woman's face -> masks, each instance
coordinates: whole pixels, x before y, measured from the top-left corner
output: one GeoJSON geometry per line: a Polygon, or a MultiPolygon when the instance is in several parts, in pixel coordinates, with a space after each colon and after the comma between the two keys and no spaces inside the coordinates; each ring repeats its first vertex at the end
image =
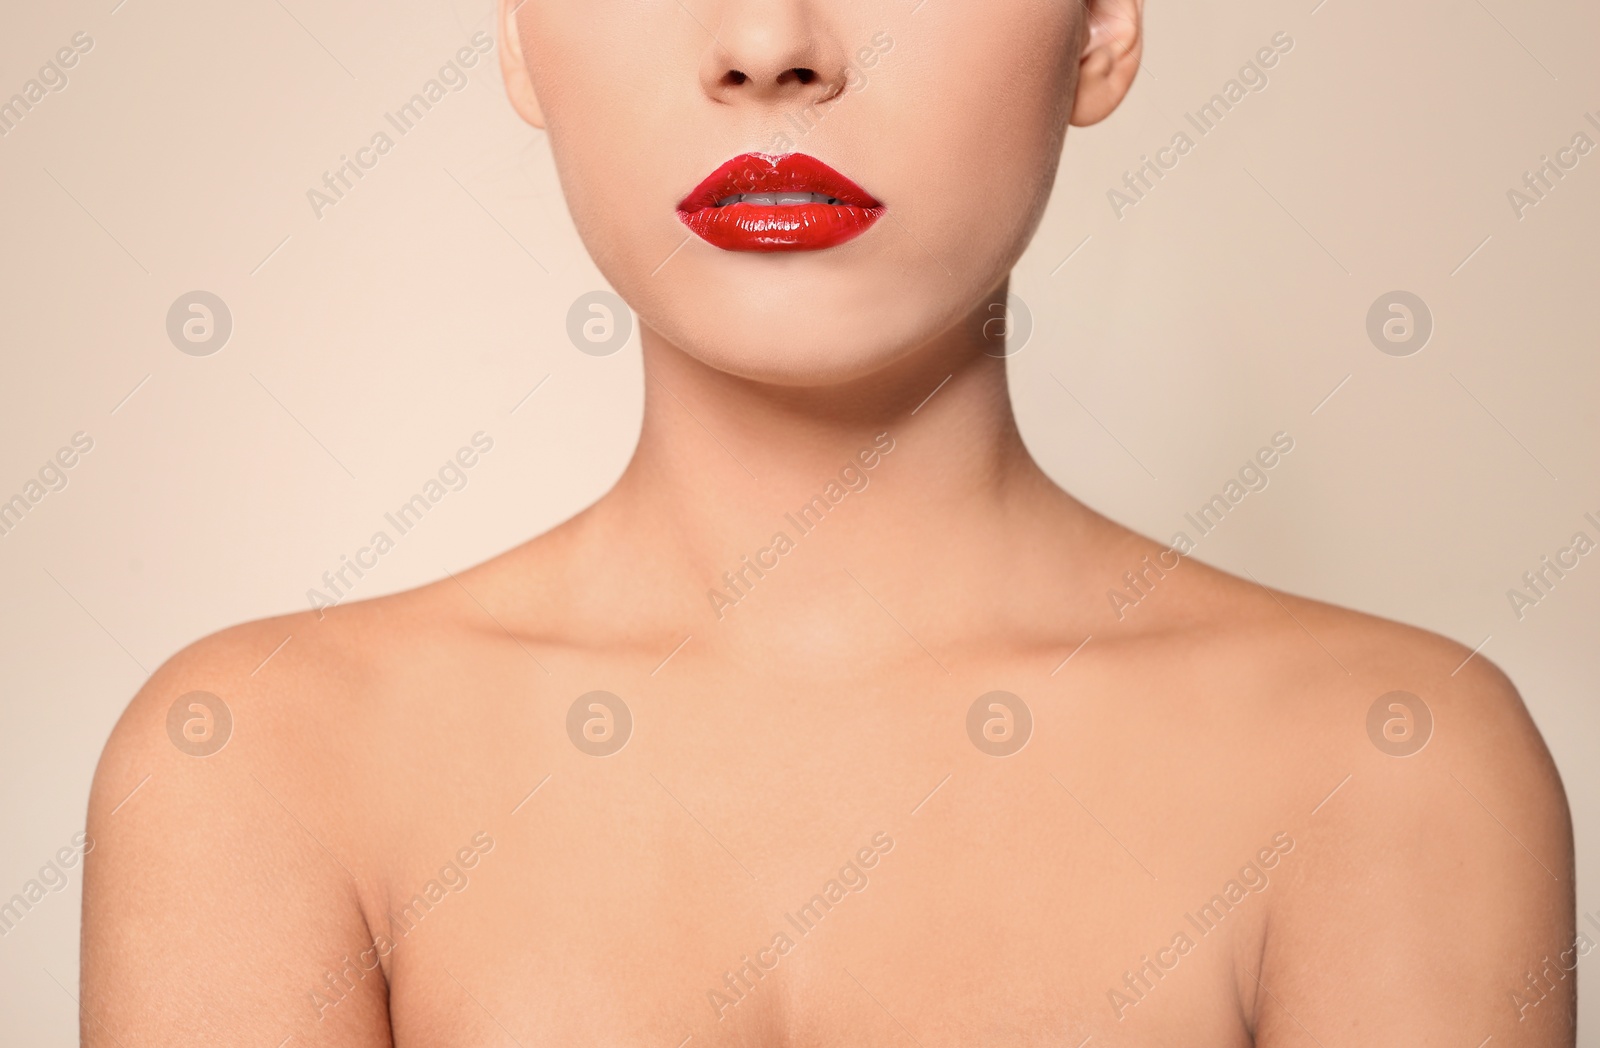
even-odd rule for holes
{"type": "Polygon", "coordinates": [[[503,0],[502,60],[513,100],[527,119],[546,128],[575,224],[601,270],[649,329],[712,367],[754,379],[789,384],[823,384],[863,375],[923,346],[988,301],[1022,252],[1046,205],[1068,122],[1092,123],[1116,105],[1137,63],[1137,0],[756,0],[503,0]]]}

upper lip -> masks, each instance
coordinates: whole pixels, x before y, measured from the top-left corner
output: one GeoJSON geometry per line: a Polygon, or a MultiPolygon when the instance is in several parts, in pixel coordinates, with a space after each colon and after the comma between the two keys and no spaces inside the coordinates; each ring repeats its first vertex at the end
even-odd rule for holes
{"type": "Polygon", "coordinates": [[[680,212],[691,212],[718,206],[722,202],[747,194],[814,193],[831,203],[871,209],[882,208],[881,204],[857,184],[822,161],[805,154],[796,153],[779,156],[759,153],[747,153],[730,159],[692,190],[679,205],[680,212]]]}

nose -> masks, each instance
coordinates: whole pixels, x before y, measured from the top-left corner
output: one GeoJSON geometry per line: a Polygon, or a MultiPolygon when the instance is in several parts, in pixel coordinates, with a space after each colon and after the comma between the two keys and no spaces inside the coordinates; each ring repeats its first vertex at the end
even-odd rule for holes
{"type": "Polygon", "coordinates": [[[803,104],[825,102],[840,94],[846,86],[849,66],[846,51],[835,34],[822,24],[807,0],[737,0],[723,5],[721,22],[707,27],[714,30],[714,40],[700,72],[704,90],[713,100],[728,104],[803,104]]]}

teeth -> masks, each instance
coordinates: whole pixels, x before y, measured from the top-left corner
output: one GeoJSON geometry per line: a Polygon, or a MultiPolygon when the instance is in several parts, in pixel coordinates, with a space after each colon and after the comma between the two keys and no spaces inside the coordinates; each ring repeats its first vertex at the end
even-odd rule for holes
{"type": "Polygon", "coordinates": [[[837,198],[815,193],[797,192],[783,192],[759,194],[736,194],[717,201],[716,206],[720,208],[742,203],[757,206],[798,206],[816,203],[834,205],[838,204],[837,198]]]}

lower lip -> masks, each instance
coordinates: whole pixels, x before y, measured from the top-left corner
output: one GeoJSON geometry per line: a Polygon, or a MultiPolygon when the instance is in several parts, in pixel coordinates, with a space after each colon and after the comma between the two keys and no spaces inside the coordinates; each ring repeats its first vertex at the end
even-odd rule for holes
{"type": "Polygon", "coordinates": [[[842,176],[810,157],[797,156],[774,158],[749,154],[732,160],[678,207],[679,218],[691,231],[713,246],[730,251],[759,252],[815,251],[841,245],[866,232],[886,212],[884,207],[842,176]],[[738,202],[718,207],[709,202],[723,190],[723,180],[750,193],[809,193],[842,198],[837,202],[768,205],[738,202]],[[736,178],[726,178],[732,170],[739,173],[736,178]]]}
{"type": "Polygon", "coordinates": [[[869,229],[883,213],[883,209],[839,204],[816,203],[773,206],[736,203],[727,206],[680,212],[681,219],[693,232],[714,246],[731,251],[769,252],[821,250],[845,243],[869,229]]]}

